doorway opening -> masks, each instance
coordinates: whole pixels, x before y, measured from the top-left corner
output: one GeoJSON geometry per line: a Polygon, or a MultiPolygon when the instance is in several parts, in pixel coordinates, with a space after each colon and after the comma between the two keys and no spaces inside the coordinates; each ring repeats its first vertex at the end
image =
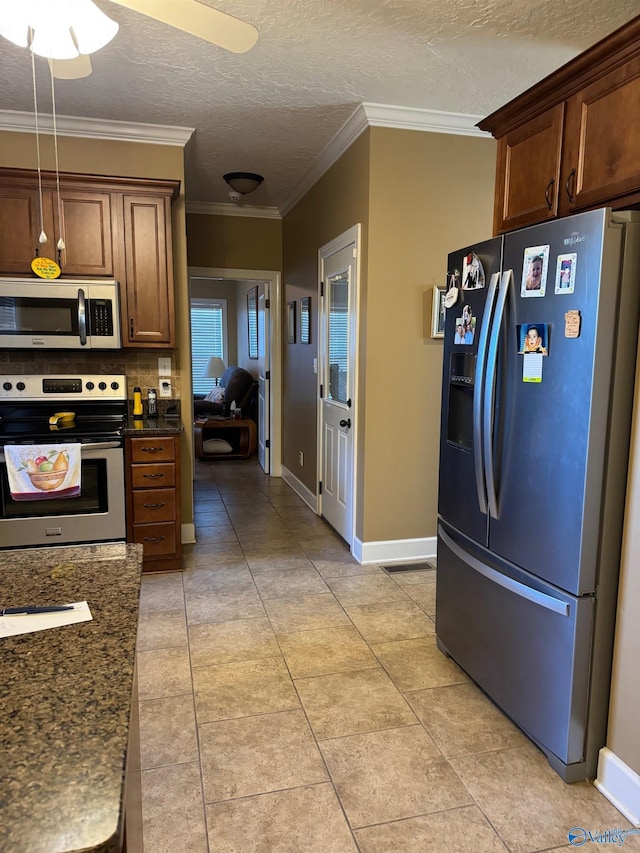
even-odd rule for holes
{"type": "MultiPolygon", "coordinates": [[[[260,463],[264,471],[272,476],[282,476],[281,443],[281,324],[280,320],[281,288],[280,272],[273,271],[199,267],[188,267],[190,303],[204,298],[225,299],[226,340],[222,345],[226,366],[236,365],[249,371],[258,382],[258,443],[260,463]],[[256,316],[247,307],[253,304],[255,294],[256,316]]],[[[192,359],[194,350],[192,343],[192,359]]]]}

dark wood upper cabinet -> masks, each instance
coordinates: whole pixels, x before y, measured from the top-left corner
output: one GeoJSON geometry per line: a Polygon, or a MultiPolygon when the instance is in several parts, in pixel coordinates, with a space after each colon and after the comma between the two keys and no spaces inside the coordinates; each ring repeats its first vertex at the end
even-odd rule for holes
{"type": "Polygon", "coordinates": [[[56,176],[49,172],[42,172],[42,215],[37,173],[29,170],[0,169],[0,274],[31,277],[31,263],[37,252],[59,262],[63,277],[114,277],[120,282],[123,346],[141,348],[175,346],[175,323],[172,248],[171,204],[179,189],[178,181],[99,177],[64,173],[60,175],[60,190],[58,196],[56,176]],[[49,238],[45,244],[39,244],[38,237],[43,228],[49,238]],[[66,247],[59,252],[56,246],[62,233],[66,247]]]}
{"type": "Polygon", "coordinates": [[[479,128],[490,132],[498,140],[494,228],[496,234],[556,217],[608,205],[618,209],[640,205],[640,147],[637,143],[637,127],[640,120],[640,15],[478,124],[479,128]]]}
{"type": "MultiPolygon", "coordinates": [[[[111,197],[109,193],[104,193],[60,188],[60,217],[63,225],[59,232],[63,235],[66,247],[61,254],[60,265],[66,275],[112,276],[114,272],[112,241],[111,208],[111,197]]],[[[58,222],[58,209],[54,207],[54,219],[58,222]]],[[[54,205],[57,199],[53,197],[54,205]]]]}
{"type": "Polygon", "coordinates": [[[135,195],[123,195],[125,269],[127,285],[127,297],[128,338],[131,343],[157,346],[170,344],[174,339],[174,305],[172,281],[172,263],[170,221],[170,198],[135,195]]]}

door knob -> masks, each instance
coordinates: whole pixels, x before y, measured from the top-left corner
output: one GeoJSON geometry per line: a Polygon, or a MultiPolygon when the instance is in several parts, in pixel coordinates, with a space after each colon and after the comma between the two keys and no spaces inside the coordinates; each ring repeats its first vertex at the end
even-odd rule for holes
{"type": "Polygon", "coordinates": [[[350,428],[351,426],[351,420],[350,418],[348,419],[343,419],[339,421],[340,428],[341,427],[345,427],[350,428]]]}

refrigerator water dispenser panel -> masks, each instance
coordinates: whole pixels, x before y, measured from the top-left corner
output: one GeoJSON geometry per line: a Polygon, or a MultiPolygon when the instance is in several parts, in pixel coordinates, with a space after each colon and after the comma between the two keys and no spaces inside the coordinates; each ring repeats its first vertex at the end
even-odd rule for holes
{"type": "Polygon", "coordinates": [[[476,354],[462,352],[451,353],[449,373],[449,394],[447,428],[447,441],[469,451],[472,447],[473,429],[473,397],[475,384],[476,354]]]}

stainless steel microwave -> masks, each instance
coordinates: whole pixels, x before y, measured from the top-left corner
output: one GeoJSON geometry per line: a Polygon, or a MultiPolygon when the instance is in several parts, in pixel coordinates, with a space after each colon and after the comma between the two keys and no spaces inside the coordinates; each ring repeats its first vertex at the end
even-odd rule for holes
{"type": "Polygon", "coordinates": [[[0,348],[42,349],[121,349],[120,317],[118,283],[113,280],[51,280],[9,279],[0,279],[0,348]]]}

